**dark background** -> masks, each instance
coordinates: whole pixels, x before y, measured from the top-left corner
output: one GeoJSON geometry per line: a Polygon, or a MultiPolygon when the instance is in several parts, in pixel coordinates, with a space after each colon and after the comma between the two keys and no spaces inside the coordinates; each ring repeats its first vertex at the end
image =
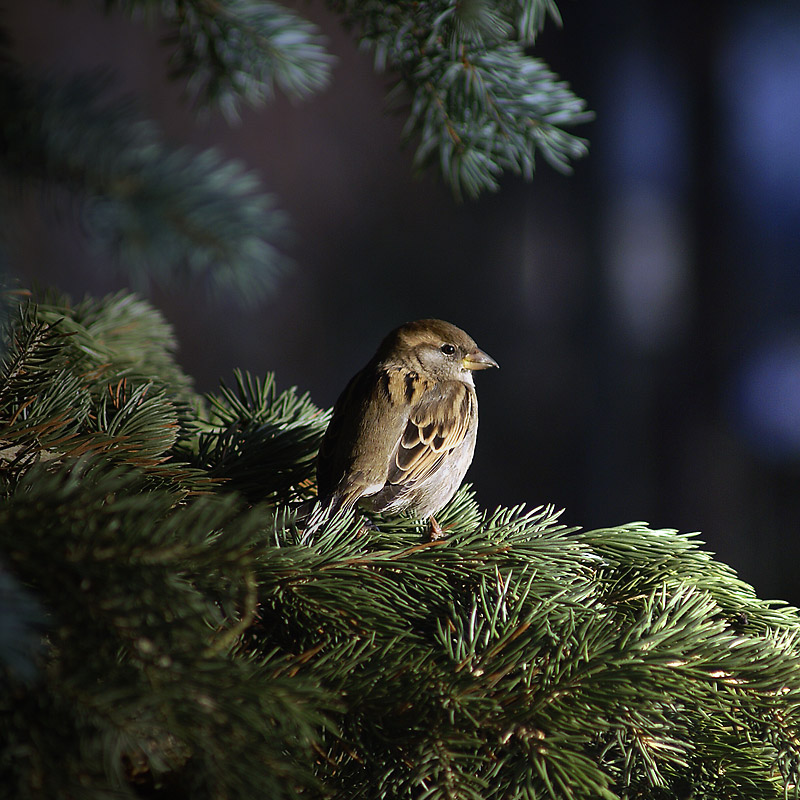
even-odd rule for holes
{"type": "MultiPolygon", "coordinates": [[[[457,206],[435,177],[412,178],[411,152],[398,149],[403,118],[384,114],[385,79],[373,73],[370,60],[319,3],[297,6],[324,29],[339,60],[330,89],[303,104],[279,99],[263,111],[245,111],[241,124],[232,128],[219,117],[199,122],[181,101],[180,87],[166,82],[166,57],[157,29],[98,11],[98,3],[13,2],[4,14],[19,60],[64,74],[104,64],[116,70],[120,92],[134,91],[144,114],[158,120],[172,142],[215,147],[255,168],[292,219],[295,236],[290,252],[296,265],[269,301],[247,309],[224,297],[210,301],[202,287],[152,288],[149,295],[178,330],[181,363],[204,392],[238,368],[276,372],[280,386],[298,385],[327,407],[389,329],[408,319],[436,315],[464,327],[502,366],[501,372],[478,375],[482,429],[470,477],[484,506],[555,504],[568,524],[595,528],[644,518],[653,525],[702,532],[702,540],[764,595],[799,603],[800,435],[800,6],[796,3],[561,1],[564,29],[549,24],[536,50],[597,113],[597,121],[578,130],[592,141],[590,156],[565,178],[542,163],[532,185],[508,177],[499,194],[457,206]]],[[[127,283],[107,255],[93,251],[80,232],[80,210],[27,197],[11,244],[15,269],[25,285],[36,279],[79,296],[116,290],[127,283]]]]}

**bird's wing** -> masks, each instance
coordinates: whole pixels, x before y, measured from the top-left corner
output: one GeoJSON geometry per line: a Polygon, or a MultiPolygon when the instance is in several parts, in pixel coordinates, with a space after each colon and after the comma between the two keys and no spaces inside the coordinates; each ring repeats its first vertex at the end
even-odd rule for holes
{"type": "Polygon", "coordinates": [[[469,431],[477,409],[474,393],[466,384],[459,382],[448,382],[426,392],[411,409],[407,422],[390,458],[387,484],[401,485],[406,489],[433,474],[446,456],[463,442],[469,431]]]}
{"type": "MultiPolygon", "coordinates": [[[[317,471],[318,491],[320,498],[330,497],[346,488],[340,483],[350,470],[354,455],[352,444],[358,436],[353,424],[357,421],[357,409],[365,404],[363,398],[368,389],[368,376],[365,371],[360,371],[350,380],[335,404],[330,422],[323,438],[317,458],[317,471]]],[[[353,505],[362,491],[361,487],[353,485],[346,487],[347,497],[342,496],[336,505],[353,505]]]]}

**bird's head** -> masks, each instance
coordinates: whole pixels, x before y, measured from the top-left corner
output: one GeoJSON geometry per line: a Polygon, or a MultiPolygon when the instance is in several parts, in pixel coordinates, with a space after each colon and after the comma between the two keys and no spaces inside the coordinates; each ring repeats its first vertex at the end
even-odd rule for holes
{"type": "Polygon", "coordinates": [[[499,366],[496,361],[478,347],[474,340],[463,330],[445,321],[434,319],[424,319],[404,324],[391,332],[384,340],[378,352],[379,358],[402,363],[409,368],[437,381],[456,380],[472,384],[472,371],[499,366]]]}

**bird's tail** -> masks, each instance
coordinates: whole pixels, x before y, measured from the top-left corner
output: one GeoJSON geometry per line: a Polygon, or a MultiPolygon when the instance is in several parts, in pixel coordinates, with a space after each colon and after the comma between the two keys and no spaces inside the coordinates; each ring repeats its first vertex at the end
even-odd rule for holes
{"type": "Polygon", "coordinates": [[[354,508],[358,498],[350,498],[344,495],[333,493],[321,499],[306,501],[297,508],[295,516],[295,523],[303,530],[301,542],[307,541],[327,522],[337,516],[343,515],[354,508]]]}

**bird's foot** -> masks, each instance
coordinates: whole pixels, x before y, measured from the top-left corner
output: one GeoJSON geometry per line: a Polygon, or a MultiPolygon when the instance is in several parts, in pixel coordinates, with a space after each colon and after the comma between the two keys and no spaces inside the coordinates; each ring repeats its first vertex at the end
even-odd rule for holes
{"type": "Polygon", "coordinates": [[[435,518],[432,515],[429,519],[429,540],[433,542],[447,537],[447,530],[450,528],[442,528],[435,518]]]}

